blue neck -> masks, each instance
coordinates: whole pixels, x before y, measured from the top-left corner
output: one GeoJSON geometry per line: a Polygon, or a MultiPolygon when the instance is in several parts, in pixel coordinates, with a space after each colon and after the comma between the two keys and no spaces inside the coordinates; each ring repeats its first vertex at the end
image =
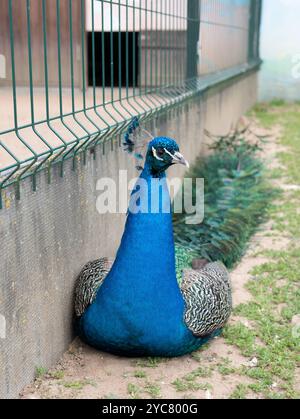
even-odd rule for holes
{"type": "MultiPolygon", "coordinates": [[[[170,198],[165,175],[158,179],[152,177],[147,163],[141,175],[137,184],[142,181],[148,186],[148,191],[143,190],[140,195],[140,199],[143,209],[149,209],[148,213],[134,213],[129,209],[124,233],[110,277],[114,284],[116,290],[121,290],[125,287],[129,287],[133,286],[136,293],[139,292],[143,294],[155,293],[156,287],[164,288],[168,292],[172,289],[178,289],[175,268],[175,257],[172,218],[170,207],[170,198]],[[161,186],[161,192],[159,196],[155,193],[151,194],[151,183],[159,181],[161,186]],[[151,212],[151,202],[152,208],[156,213],[151,212]],[[163,212],[168,208],[169,212],[163,212]]],[[[130,199],[134,199],[134,191],[130,199]]],[[[139,299],[135,296],[135,300],[139,299]]]]}

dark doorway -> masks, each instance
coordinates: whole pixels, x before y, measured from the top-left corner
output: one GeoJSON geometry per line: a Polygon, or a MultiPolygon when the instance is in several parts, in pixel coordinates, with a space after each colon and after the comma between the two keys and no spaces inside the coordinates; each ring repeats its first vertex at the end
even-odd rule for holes
{"type": "MultiPolygon", "coordinates": [[[[103,72],[102,63],[104,60],[104,82],[105,86],[119,86],[119,79],[123,87],[127,86],[132,87],[134,83],[138,84],[139,64],[139,33],[135,32],[112,32],[95,32],[95,82],[97,87],[102,86],[103,84],[103,72]],[[113,48],[113,61],[114,65],[112,72],[111,59],[111,43],[113,48]],[[102,50],[102,36],[104,36],[104,53],[102,50]],[[128,71],[126,74],[126,62],[128,62],[128,71]]],[[[88,32],[88,75],[89,85],[93,86],[93,39],[92,32],[88,32]]]]}

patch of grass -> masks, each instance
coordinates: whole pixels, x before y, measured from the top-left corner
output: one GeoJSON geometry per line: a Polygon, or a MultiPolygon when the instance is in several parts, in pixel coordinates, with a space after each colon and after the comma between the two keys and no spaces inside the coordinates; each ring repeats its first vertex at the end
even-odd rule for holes
{"type": "Polygon", "coordinates": [[[35,376],[37,379],[42,378],[47,374],[48,370],[47,368],[40,366],[35,368],[35,376]]]}
{"type": "Polygon", "coordinates": [[[138,370],[134,372],[133,376],[136,378],[146,378],[147,376],[146,372],[142,370],[138,370]]]}
{"type": "Polygon", "coordinates": [[[221,375],[226,376],[230,375],[236,372],[236,368],[233,367],[232,364],[231,360],[228,358],[222,358],[220,362],[218,362],[217,367],[218,371],[221,375]]]}
{"type": "Polygon", "coordinates": [[[282,99],[281,99],[277,98],[279,99],[274,99],[270,101],[269,106],[272,107],[282,107],[286,105],[286,102],[282,99]]]}
{"type": "Polygon", "coordinates": [[[261,125],[265,128],[272,128],[277,123],[278,119],[278,115],[277,115],[273,112],[270,111],[270,106],[266,104],[257,104],[253,109],[251,113],[250,112],[250,116],[254,115],[259,121],[261,125]]]}
{"type": "Polygon", "coordinates": [[[201,390],[205,390],[212,389],[210,385],[206,383],[205,384],[196,382],[198,378],[206,378],[211,377],[212,371],[212,367],[203,367],[201,366],[195,370],[185,375],[181,378],[177,378],[172,384],[176,390],[176,391],[180,392],[184,392],[201,390]]]}
{"type": "Polygon", "coordinates": [[[268,178],[273,180],[274,179],[280,179],[282,176],[282,169],[280,168],[275,168],[271,170],[267,173],[268,178]]]}
{"type": "Polygon", "coordinates": [[[198,383],[186,381],[178,378],[172,382],[172,386],[174,387],[177,392],[182,392],[193,391],[191,392],[197,391],[201,389],[201,385],[198,383]]]}
{"type": "Polygon", "coordinates": [[[256,381],[251,388],[266,398],[274,398],[277,392],[279,397],[290,398],[295,392],[293,387],[296,367],[300,359],[298,351],[300,341],[299,337],[293,335],[293,326],[290,320],[300,312],[300,293],[298,283],[298,268],[299,260],[298,255],[299,249],[280,252],[269,252],[275,259],[257,267],[251,272],[255,276],[255,280],[250,281],[247,286],[254,298],[251,302],[238,306],[234,313],[255,322],[254,330],[250,330],[240,323],[226,327],[225,336],[227,342],[238,347],[245,356],[255,356],[258,360],[258,366],[254,368],[242,368],[241,373],[256,381]],[[278,390],[269,390],[274,382],[285,383],[284,389],[278,390]],[[287,284],[279,287],[277,282],[284,279],[287,284]],[[284,304],[285,309],[278,311],[278,304],[284,304]],[[262,344],[260,345],[255,344],[255,337],[258,337],[262,344]]]}
{"type": "Polygon", "coordinates": [[[238,384],[235,389],[232,393],[229,398],[232,399],[246,399],[248,394],[249,390],[248,386],[243,384],[238,384]]]}
{"type": "MultiPolygon", "coordinates": [[[[293,238],[287,248],[279,251],[270,249],[260,253],[270,260],[254,268],[251,273],[253,279],[249,281],[246,287],[253,296],[253,300],[236,308],[234,314],[247,319],[253,323],[253,329],[248,328],[242,324],[235,324],[227,327],[224,332],[227,343],[237,346],[246,357],[255,356],[259,364],[254,368],[242,367],[238,373],[251,379],[254,383],[237,387],[233,393],[231,398],[245,398],[249,390],[255,393],[260,397],[274,399],[283,399],[296,398],[300,396],[295,389],[295,373],[300,361],[299,351],[300,339],[298,333],[294,333],[293,317],[300,314],[300,292],[299,283],[300,261],[300,248],[298,244],[300,236],[300,192],[296,191],[281,193],[280,201],[269,208],[269,215],[273,221],[273,234],[277,233],[278,241],[282,235],[293,238]],[[260,344],[255,343],[258,337],[260,344]]],[[[282,145],[286,146],[287,150],[278,156],[283,168],[277,172],[278,176],[294,185],[300,185],[300,105],[287,105],[282,102],[273,101],[270,105],[263,104],[256,107],[253,112],[263,126],[278,124],[282,130],[280,141],[282,145]]]]}
{"type": "Polygon", "coordinates": [[[67,382],[63,382],[62,385],[66,388],[78,390],[82,390],[84,388],[85,384],[85,382],[81,381],[71,381],[67,382]]]}
{"type": "Polygon", "coordinates": [[[120,397],[113,393],[109,393],[109,394],[103,396],[102,399],[107,399],[105,400],[114,399],[119,399],[120,397]]]}
{"type": "Polygon", "coordinates": [[[62,384],[65,388],[77,390],[82,390],[85,386],[89,385],[96,386],[95,382],[94,382],[91,380],[77,380],[75,381],[68,381],[62,382],[62,384]]]}
{"type": "Polygon", "coordinates": [[[161,390],[160,386],[154,383],[149,382],[148,381],[144,387],[146,393],[150,395],[153,399],[157,399],[161,397],[161,390]]]}
{"type": "Polygon", "coordinates": [[[232,325],[227,325],[224,330],[223,335],[225,339],[226,343],[237,346],[241,351],[242,354],[249,357],[255,354],[255,333],[250,329],[240,322],[232,325]]]}
{"type": "Polygon", "coordinates": [[[197,378],[199,377],[206,378],[211,376],[212,370],[211,368],[205,367],[200,367],[190,373],[185,375],[183,378],[186,381],[192,382],[193,381],[197,378]]]}
{"type": "Polygon", "coordinates": [[[140,398],[140,394],[141,388],[136,385],[132,383],[128,383],[127,387],[127,391],[129,395],[132,399],[138,399],[140,398]]]}
{"type": "Polygon", "coordinates": [[[155,357],[149,357],[137,361],[135,364],[137,367],[146,368],[154,368],[158,367],[161,363],[166,361],[166,359],[165,358],[155,357]]]}
{"type": "Polygon", "coordinates": [[[59,380],[64,378],[64,373],[65,375],[64,371],[58,370],[59,371],[54,371],[49,373],[50,377],[53,379],[59,380]]]}
{"type": "Polygon", "coordinates": [[[181,379],[177,378],[176,380],[172,382],[173,387],[174,387],[177,392],[185,392],[189,391],[194,392],[200,390],[206,391],[208,390],[212,390],[212,385],[209,383],[197,383],[193,381],[186,381],[185,379],[181,379]]]}

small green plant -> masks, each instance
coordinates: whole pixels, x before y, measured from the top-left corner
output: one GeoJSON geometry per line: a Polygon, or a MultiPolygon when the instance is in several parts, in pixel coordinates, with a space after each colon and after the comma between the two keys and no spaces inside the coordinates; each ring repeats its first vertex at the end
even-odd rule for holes
{"type": "Polygon", "coordinates": [[[52,379],[59,380],[64,378],[64,373],[65,375],[64,371],[59,370],[57,371],[53,371],[49,373],[49,374],[52,379]]]}
{"type": "Polygon", "coordinates": [[[235,389],[230,396],[230,399],[246,399],[249,391],[249,389],[247,385],[240,384],[238,385],[237,385],[235,389]]]}
{"type": "Polygon", "coordinates": [[[134,375],[135,378],[146,378],[147,376],[146,372],[142,370],[138,370],[136,371],[135,371],[133,375],[134,375]]]}
{"type": "Polygon", "coordinates": [[[145,388],[146,393],[148,393],[153,399],[157,399],[161,397],[161,390],[160,386],[154,383],[148,382],[147,382],[144,388],[145,388]]]}
{"type": "Polygon", "coordinates": [[[204,378],[212,376],[211,375],[212,369],[207,367],[198,367],[197,369],[186,375],[182,378],[186,381],[193,381],[197,378],[200,377],[204,378]]]}
{"type": "Polygon", "coordinates": [[[176,389],[177,392],[182,392],[193,391],[191,392],[197,391],[201,389],[201,384],[196,383],[193,381],[187,381],[178,378],[172,382],[172,386],[176,389]]]}
{"type": "Polygon", "coordinates": [[[140,388],[136,385],[132,383],[128,383],[127,387],[127,391],[129,395],[132,399],[136,399],[140,398],[140,388]]]}
{"type": "Polygon", "coordinates": [[[244,356],[250,357],[255,355],[255,333],[250,329],[240,322],[232,325],[227,325],[224,330],[224,337],[227,343],[237,346],[241,351],[244,356]]]}
{"type": "Polygon", "coordinates": [[[224,376],[230,375],[236,372],[236,370],[233,366],[232,368],[232,363],[230,359],[226,358],[222,358],[220,362],[217,364],[217,368],[219,373],[224,376]]]}
{"type": "Polygon", "coordinates": [[[47,368],[43,367],[39,366],[41,367],[36,367],[35,370],[35,376],[38,380],[38,378],[42,378],[46,375],[48,371],[47,368]]]}
{"type": "Polygon", "coordinates": [[[117,399],[121,398],[116,395],[117,394],[112,393],[108,393],[108,394],[103,396],[102,399],[110,400],[111,399],[117,399]]]}
{"type": "Polygon", "coordinates": [[[276,99],[273,99],[269,104],[269,106],[274,107],[282,107],[286,105],[286,103],[283,99],[279,99],[280,98],[276,99]]]}
{"type": "Polygon", "coordinates": [[[65,388],[78,390],[82,390],[86,384],[82,381],[71,381],[67,382],[64,382],[63,385],[65,388]]]}
{"type": "Polygon", "coordinates": [[[145,368],[157,368],[160,363],[164,362],[164,359],[159,357],[149,357],[137,361],[135,365],[138,367],[145,368]]]}
{"type": "Polygon", "coordinates": [[[91,380],[85,379],[86,380],[70,381],[66,381],[61,384],[66,388],[77,390],[82,390],[85,386],[89,385],[96,386],[95,382],[91,380]]]}

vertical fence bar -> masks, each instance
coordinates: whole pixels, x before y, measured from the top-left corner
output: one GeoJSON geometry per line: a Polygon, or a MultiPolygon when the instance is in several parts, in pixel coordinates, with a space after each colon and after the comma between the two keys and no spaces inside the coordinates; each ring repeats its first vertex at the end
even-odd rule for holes
{"type": "MultiPolygon", "coordinates": [[[[111,91],[111,98],[110,102],[112,106],[113,109],[117,115],[121,117],[121,121],[118,121],[115,116],[111,115],[116,124],[116,129],[115,134],[116,136],[121,133],[121,132],[123,128],[126,124],[126,119],[125,119],[123,114],[119,111],[115,105],[114,94],[114,73],[115,69],[114,56],[114,43],[113,20],[113,0],[110,0],[110,67],[111,87],[110,85],[111,91]]],[[[111,150],[113,150],[113,138],[112,136],[111,143],[111,150]]]]}
{"type": "Polygon", "coordinates": [[[149,66],[149,76],[148,74],[144,77],[148,80],[146,80],[146,96],[150,103],[150,108],[149,119],[157,110],[157,104],[154,100],[152,96],[153,89],[152,84],[152,80],[153,76],[152,71],[152,34],[151,30],[152,24],[152,0],[146,0],[146,6],[145,6],[147,11],[145,20],[146,28],[146,40],[145,53],[147,60],[147,71],[149,66]],[[149,40],[149,28],[148,23],[150,23],[150,43],[149,40]],[[147,56],[149,52],[150,57],[147,56]],[[150,10],[149,7],[149,2],[150,4],[150,10]],[[150,18],[149,16],[150,13],[150,18]]]}
{"type": "MultiPolygon", "coordinates": [[[[69,14],[69,35],[70,57],[70,69],[71,91],[71,102],[72,112],[74,120],[80,127],[85,133],[87,137],[74,151],[72,167],[74,171],[75,169],[76,156],[80,149],[85,146],[85,144],[91,139],[91,134],[86,128],[78,119],[76,116],[75,107],[75,98],[74,75],[74,63],[73,40],[73,13],[72,0],[69,0],[69,6],[68,4],[69,14]]],[[[70,151],[70,152],[78,145],[76,144],[70,151]]],[[[85,158],[84,161],[85,163],[85,158]]]]}
{"type": "MultiPolygon", "coordinates": [[[[130,118],[133,114],[123,105],[122,88],[122,36],[121,17],[122,11],[121,4],[121,0],[119,0],[118,5],[118,73],[119,95],[119,102],[122,108],[130,118]]],[[[128,5],[126,1],[126,46],[125,50],[126,58],[126,62],[130,61],[129,60],[129,54],[128,49],[129,51],[128,28],[128,5]]],[[[126,100],[128,104],[129,102],[128,84],[127,80],[128,78],[126,73],[126,100]]],[[[121,138],[119,143],[120,145],[121,138]]]]}
{"type": "Polygon", "coordinates": [[[14,126],[14,131],[18,139],[31,153],[33,157],[30,158],[31,162],[28,166],[19,173],[16,180],[16,199],[19,200],[20,198],[20,181],[22,177],[36,162],[38,158],[37,154],[27,142],[23,138],[19,133],[18,114],[17,96],[16,79],[15,57],[14,30],[13,15],[12,0],[9,0],[9,32],[10,36],[11,58],[11,70],[12,82],[13,104],[14,126]]]}
{"type": "MultiPolygon", "coordinates": [[[[99,119],[106,125],[107,129],[103,136],[99,137],[96,141],[94,145],[94,160],[96,157],[96,147],[99,143],[101,141],[103,145],[103,154],[105,150],[105,144],[106,140],[112,136],[118,126],[116,125],[114,129],[112,129],[110,124],[106,120],[98,111],[97,107],[96,90],[96,64],[95,41],[95,18],[94,1],[92,0],[91,5],[92,31],[92,64],[93,102],[93,106],[94,112],[99,119]]],[[[116,123],[116,120],[114,120],[108,111],[106,107],[106,95],[105,88],[106,84],[105,61],[105,48],[104,15],[104,3],[102,0],[101,5],[101,26],[102,24],[101,33],[101,54],[102,76],[102,106],[105,112],[116,123]]]]}
{"type": "Polygon", "coordinates": [[[187,67],[186,74],[188,80],[197,77],[197,47],[199,38],[200,22],[199,15],[200,17],[200,0],[188,0],[187,5],[187,63],[187,67]]]}
{"type": "Polygon", "coordinates": [[[33,78],[33,71],[32,56],[31,33],[31,0],[26,0],[27,16],[27,37],[28,59],[29,82],[30,96],[30,105],[31,121],[32,129],[35,135],[41,140],[43,144],[45,144],[48,149],[46,153],[46,157],[42,159],[40,163],[36,165],[36,167],[32,175],[33,187],[33,191],[36,191],[36,176],[37,172],[48,160],[53,155],[54,151],[49,144],[37,131],[35,127],[35,112],[34,101],[33,78]]]}
{"type": "MultiPolygon", "coordinates": [[[[105,152],[105,143],[109,139],[111,140],[117,133],[119,130],[119,123],[112,113],[108,109],[106,105],[112,103],[112,100],[106,102],[106,94],[105,90],[106,86],[105,58],[106,57],[105,50],[105,30],[104,9],[104,1],[101,2],[101,35],[102,61],[101,59],[102,65],[102,88],[103,108],[107,114],[113,122],[114,128],[110,125],[108,127],[108,134],[105,138],[105,142],[103,138],[103,152],[105,152]]],[[[110,34],[112,31],[112,23],[111,8],[111,4],[112,0],[110,0],[110,34]]],[[[93,35],[95,31],[94,24],[95,26],[94,6],[94,2],[92,2],[93,12],[93,35]]],[[[110,74],[113,78],[112,71],[112,66],[110,66],[110,74]]],[[[94,57],[94,62],[93,67],[95,64],[95,54],[94,57]]],[[[110,57],[110,51],[107,57],[110,57]]],[[[94,90],[95,93],[96,86],[94,90]]]]}
{"type": "MultiPolygon", "coordinates": [[[[141,68],[140,52],[141,34],[141,28],[139,28],[139,35],[137,39],[136,29],[138,20],[136,17],[136,11],[140,9],[136,5],[136,0],[132,0],[133,14],[133,39],[132,39],[133,57],[133,100],[135,104],[140,110],[137,111],[139,119],[146,113],[146,109],[143,105],[143,103],[140,99],[138,102],[137,97],[140,95],[136,93],[139,91],[140,93],[140,86],[138,86],[138,83],[141,84],[141,78],[140,74],[141,68]],[[138,51],[136,55],[136,48],[138,51]],[[137,71],[139,76],[137,78],[137,71]]],[[[128,8],[128,0],[126,0],[126,5],[128,8]]],[[[127,23],[127,30],[128,28],[128,21],[127,23]]],[[[131,106],[135,109],[133,105],[131,106]]]]}
{"type": "MultiPolygon", "coordinates": [[[[163,66],[164,58],[164,32],[163,27],[164,29],[164,23],[163,2],[160,2],[161,6],[159,11],[158,7],[159,12],[157,12],[160,17],[160,31],[158,45],[160,53],[160,58],[159,67],[157,71],[159,71],[159,85],[158,92],[159,92],[163,102],[163,109],[165,109],[167,105],[167,100],[165,96],[162,91],[164,86],[163,66]]],[[[158,16],[157,19],[158,21],[158,16]]]]}
{"type": "MultiPolygon", "coordinates": [[[[131,111],[131,115],[141,117],[141,108],[144,112],[145,110],[140,102],[139,104],[136,99],[136,90],[137,80],[136,73],[138,69],[138,66],[136,61],[138,57],[136,53],[136,48],[137,44],[136,37],[136,10],[135,3],[133,0],[132,7],[132,45],[131,43],[132,51],[132,95],[129,95],[129,88],[126,89],[126,102],[130,105],[134,112],[134,115],[131,111]],[[131,100],[131,99],[133,99],[134,105],[131,100]]],[[[128,0],[126,0],[126,57],[128,60],[128,66],[129,64],[129,17],[128,15],[129,11],[129,7],[128,0]]]]}
{"type": "MultiPolygon", "coordinates": [[[[80,11],[81,17],[80,21],[81,41],[81,61],[82,83],[82,94],[83,112],[85,117],[96,129],[96,134],[94,138],[93,138],[91,142],[94,142],[98,140],[101,134],[101,129],[99,125],[94,122],[87,113],[86,98],[86,52],[85,45],[86,41],[85,22],[85,6],[86,8],[85,0],[80,0],[80,11]]],[[[86,160],[86,151],[90,144],[91,143],[86,143],[88,144],[84,144],[84,164],[86,160]]],[[[79,147],[74,154],[74,160],[76,155],[79,151],[79,147]]],[[[96,152],[94,148],[94,158],[96,158],[96,152]]]]}
{"type": "MultiPolygon", "coordinates": [[[[48,65],[48,61],[47,38],[47,24],[46,0],[42,0],[42,16],[43,38],[43,44],[44,66],[44,73],[45,95],[45,105],[46,119],[46,123],[49,129],[59,140],[63,144],[59,147],[62,150],[54,156],[56,157],[48,161],[48,182],[51,183],[51,164],[56,160],[60,158],[63,154],[67,148],[67,144],[61,136],[52,126],[50,120],[49,92],[49,84],[48,65]]],[[[62,168],[61,166],[61,176],[62,174],[62,168]]]]}
{"type": "MultiPolygon", "coordinates": [[[[139,0],[139,25],[140,29],[139,44],[139,70],[140,68],[139,75],[139,102],[141,102],[146,106],[145,111],[141,118],[140,117],[141,121],[147,118],[150,109],[149,104],[144,98],[144,94],[146,90],[146,86],[143,90],[143,85],[142,87],[143,81],[142,73],[143,65],[143,35],[143,28],[142,30],[143,24],[143,18],[142,14],[143,10],[142,2],[145,0],[139,0]]],[[[144,9],[144,13],[146,14],[145,7],[144,9]]]]}
{"type": "Polygon", "coordinates": [[[70,155],[79,143],[80,139],[72,129],[66,124],[64,120],[63,103],[62,77],[61,49],[61,25],[60,4],[60,0],[56,0],[56,21],[57,43],[57,49],[58,79],[59,101],[60,120],[64,128],[73,136],[72,140],[68,144],[69,150],[63,155],[61,165],[61,175],[63,176],[64,173],[63,168],[64,162],[69,154],[70,155]]]}
{"type": "Polygon", "coordinates": [[[156,105],[156,112],[159,112],[163,108],[164,104],[157,93],[158,89],[158,35],[157,31],[158,21],[158,4],[157,0],[156,1],[155,9],[153,6],[154,1],[151,0],[151,25],[150,29],[151,33],[151,72],[152,70],[151,79],[151,91],[155,97],[156,105]],[[155,30],[153,24],[153,19],[156,23],[155,30]],[[153,61],[153,54],[155,48],[155,57],[153,61]],[[154,19],[152,18],[154,14],[154,19]],[[155,44],[154,42],[155,39],[155,44]],[[153,74],[154,71],[154,76],[153,74]]]}

